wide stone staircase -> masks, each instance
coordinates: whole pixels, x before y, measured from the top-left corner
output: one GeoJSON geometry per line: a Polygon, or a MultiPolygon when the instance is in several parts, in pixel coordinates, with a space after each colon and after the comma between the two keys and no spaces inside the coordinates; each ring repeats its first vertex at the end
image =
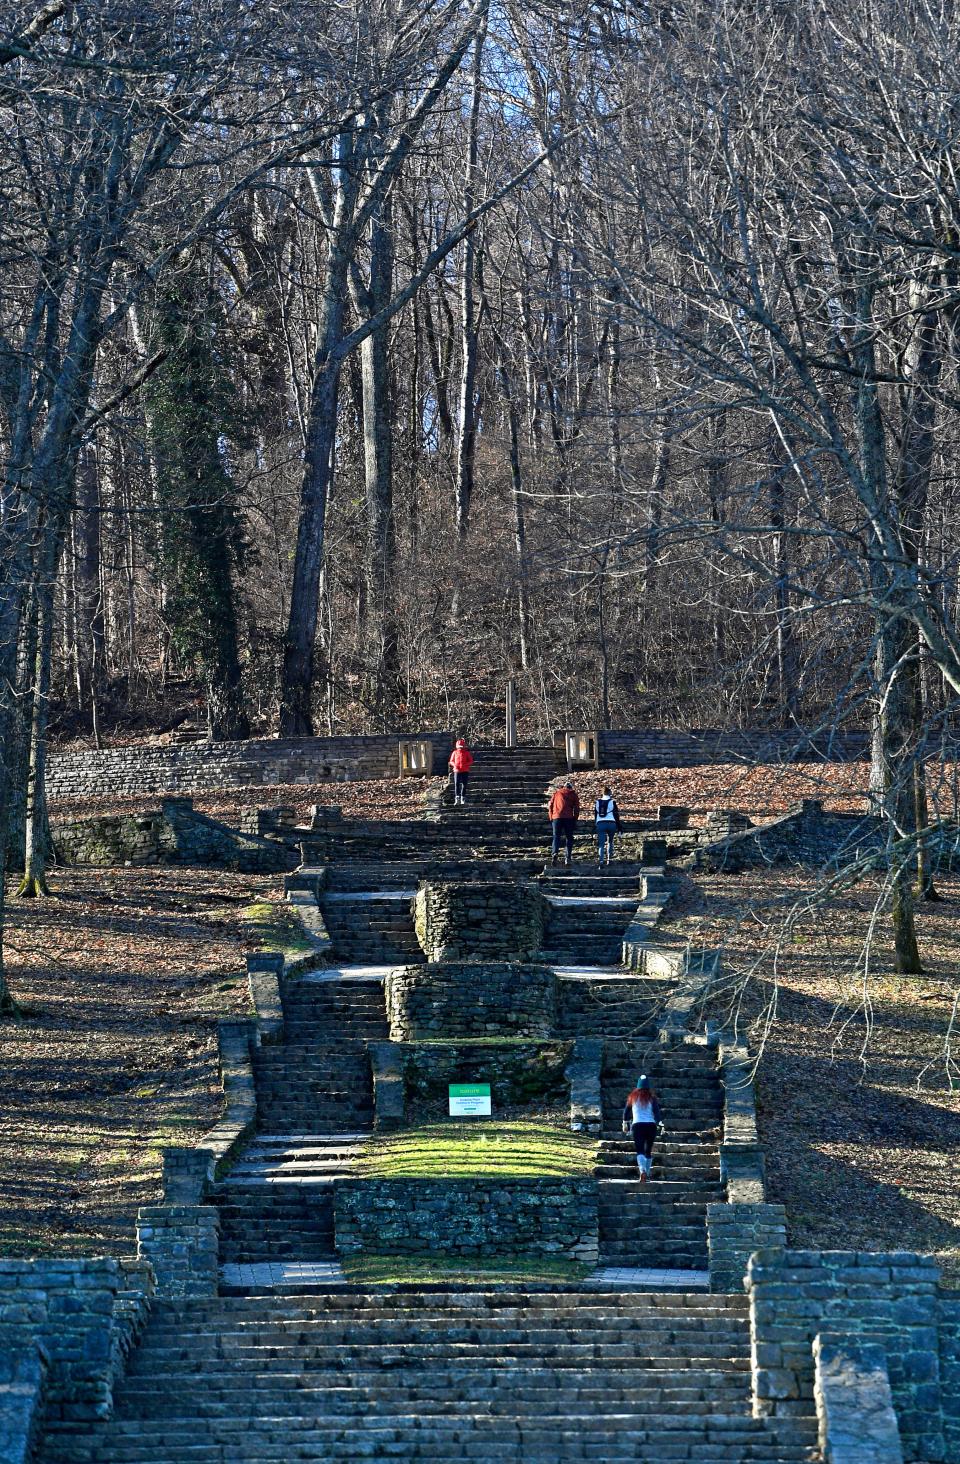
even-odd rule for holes
{"type": "MultiPolygon", "coordinates": [[[[119,1388],[113,1420],[72,1443],[70,1458],[81,1464],[266,1464],[270,1461],[369,1459],[526,1461],[585,1460],[621,1464],[625,1459],[782,1464],[815,1458],[815,1426],[810,1419],[752,1419],[749,1408],[749,1332],[744,1297],[575,1291],[439,1289],[421,1292],[332,1291],[316,1296],[242,1297],[160,1304],[119,1388]]],[[[55,1447],[46,1453],[45,1464],[58,1461],[55,1447]]]]}
{"type": "Polygon", "coordinates": [[[439,862],[514,858],[518,880],[544,869],[547,785],[558,775],[550,749],[478,749],[467,807],[443,806],[436,819],[381,829],[344,824],[321,898],[336,967],[283,982],[284,1040],[254,1055],[260,1130],[210,1196],[220,1213],[221,1295],[207,1300],[159,1301],[117,1391],[114,1417],[102,1425],[48,1434],[40,1464],[284,1464],[296,1460],[525,1461],[688,1461],[692,1464],[787,1464],[818,1459],[813,1416],[771,1420],[751,1417],[749,1323],[743,1295],[710,1295],[706,1289],[706,1204],[723,1198],[718,1160],[722,1099],[714,1053],[693,1041],[668,1049],[657,1040],[658,1014],[672,982],[638,976],[621,965],[622,940],[639,898],[639,869],[625,864],[598,872],[585,866],[593,844],[571,871],[546,870],[542,886],[550,901],[542,957],[559,976],[558,1036],[601,1039],[603,1127],[597,1158],[601,1270],[582,1284],[363,1286],[334,1278],[333,1181],[353,1169],[370,1135],[374,1112],[369,1043],[387,1037],[382,967],[423,961],[413,930],[411,899],[425,871],[439,862]],[[667,1134],[656,1146],[652,1182],[640,1187],[631,1140],[620,1133],[623,1102],[641,1071],[649,1073],[663,1104],[667,1134]]]}

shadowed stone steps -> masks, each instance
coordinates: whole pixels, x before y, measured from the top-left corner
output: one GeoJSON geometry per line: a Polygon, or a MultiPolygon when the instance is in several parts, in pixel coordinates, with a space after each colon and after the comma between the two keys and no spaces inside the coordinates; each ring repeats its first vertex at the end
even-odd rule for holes
{"type": "Polygon", "coordinates": [[[371,889],[321,893],[320,906],[337,960],[347,962],[399,963],[423,960],[414,926],[412,903],[416,887],[392,889],[371,889]]]}
{"type": "MultiPolygon", "coordinates": [[[[618,1460],[636,1456],[714,1464],[753,1460],[769,1464],[813,1459],[815,1438],[811,1419],[755,1420],[749,1416],[749,1338],[744,1298],[577,1290],[453,1290],[371,1292],[340,1286],[313,1297],[235,1297],[158,1305],[118,1392],[114,1419],[69,1441],[73,1464],[233,1464],[302,1459],[348,1461],[380,1457],[445,1460],[618,1460]]],[[[54,1437],[42,1464],[61,1464],[54,1437]]]]}

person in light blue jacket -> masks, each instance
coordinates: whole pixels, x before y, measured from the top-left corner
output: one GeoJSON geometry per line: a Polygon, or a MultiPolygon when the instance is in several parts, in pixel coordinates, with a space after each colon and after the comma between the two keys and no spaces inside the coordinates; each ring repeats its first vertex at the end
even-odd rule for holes
{"type": "Polygon", "coordinates": [[[615,836],[621,829],[620,812],[609,785],[604,785],[594,805],[595,822],[598,841],[598,868],[612,862],[615,836]]]}

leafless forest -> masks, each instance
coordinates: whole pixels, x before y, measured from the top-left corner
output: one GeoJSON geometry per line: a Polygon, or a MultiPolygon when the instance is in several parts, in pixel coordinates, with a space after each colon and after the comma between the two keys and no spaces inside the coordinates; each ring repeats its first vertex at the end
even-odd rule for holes
{"type": "Polygon", "coordinates": [[[0,8],[0,826],[15,829],[13,860],[31,870],[49,733],[99,740],[191,687],[214,736],[495,724],[504,677],[518,676],[525,734],[545,739],[557,726],[839,724],[873,728],[875,784],[898,840],[926,822],[918,748],[938,738],[960,686],[957,454],[960,398],[960,21],[953,6],[915,1],[644,5],[625,0],[330,0],[325,4],[214,0],[6,3],[0,8]]]}

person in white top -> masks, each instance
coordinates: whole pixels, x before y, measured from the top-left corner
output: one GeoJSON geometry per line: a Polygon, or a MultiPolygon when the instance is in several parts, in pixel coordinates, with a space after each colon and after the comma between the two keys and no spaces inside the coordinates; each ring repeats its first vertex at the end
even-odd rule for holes
{"type": "Polygon", "coordinates": [[[662,1121],[662,1109],[645,1073],[638,1078],[636,1086],[627,1097],[623,1115],[623,1131],[632,1133],[634,1141],[640,1180],[642,1184],[647,1183],[650,1177],[652,1162],[652,1151],[658,1128],[662,1121]]]}
{"type": "Polygon", "coordinates": [[[595,825],[598,841],[598,867],[603,867],[605,861],[608,865],[612,860],[615,834],[620,831],[620,812],[609,785],[604,785],[594,804],[595,825]]]}

